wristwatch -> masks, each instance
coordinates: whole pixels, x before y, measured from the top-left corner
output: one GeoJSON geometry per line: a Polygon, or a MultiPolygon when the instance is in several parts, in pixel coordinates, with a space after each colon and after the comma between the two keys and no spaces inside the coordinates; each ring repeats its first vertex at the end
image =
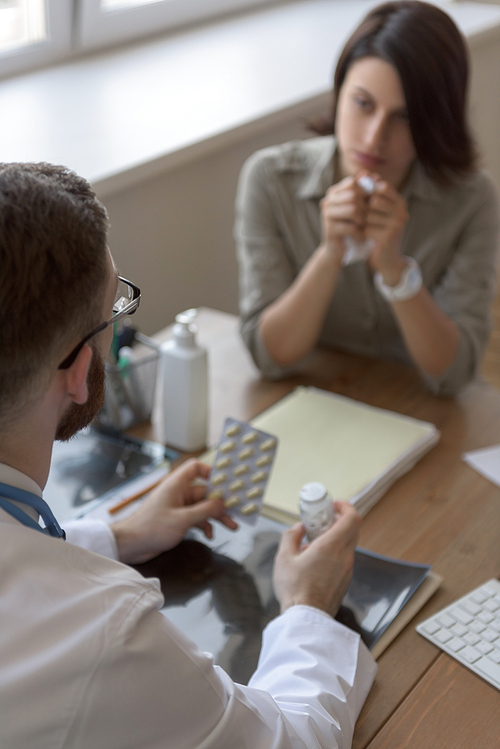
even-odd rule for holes
{"type": "Polygon", "coordinates": [[[401,278],[396,286],[389,286],[384,281],[381,273],[377,272],[374,277],[374,282],[377,289],[382,296],[389,302],[405,301],[415,296],[419,291],[422,285],[422,275],[420,267],[416,261],[411,257],[405,256],[406,266],[401,275],[401,278]]]}

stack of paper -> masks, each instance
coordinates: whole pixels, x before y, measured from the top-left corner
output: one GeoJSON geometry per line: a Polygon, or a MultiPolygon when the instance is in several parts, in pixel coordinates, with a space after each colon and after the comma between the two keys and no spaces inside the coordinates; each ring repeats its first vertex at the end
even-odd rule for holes
{"type": "Polygon", "coordinates": [[[303,484],[313,481],[323,482],[333,498],[350,501],[363,516],[380,498],[397,479],[411,469],[420,458],[439,440],[440,434],[433,424],[361,403],[345,397],[317,389],[300,387],[251,422],[254,426],[278,437],[279,444],[274,467],[267,488],[264,505],[267,515],[288,522],[299,514],[299,490],[303,484]]]}

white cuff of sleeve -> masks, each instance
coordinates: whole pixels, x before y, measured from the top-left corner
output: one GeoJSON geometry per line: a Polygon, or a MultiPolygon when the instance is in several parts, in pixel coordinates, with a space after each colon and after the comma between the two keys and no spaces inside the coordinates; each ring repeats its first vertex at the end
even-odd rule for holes
{"type": "Polygon", "coordinates": [[[116,541],[113,533],[110,527],[101,520],[82,519],[80,520],[70,521],[64,524],[64,529],[66,533],[66,541],[74,545],[94,552],[106,557],[113,559],[118,560],[118,551],[116,541]]]}

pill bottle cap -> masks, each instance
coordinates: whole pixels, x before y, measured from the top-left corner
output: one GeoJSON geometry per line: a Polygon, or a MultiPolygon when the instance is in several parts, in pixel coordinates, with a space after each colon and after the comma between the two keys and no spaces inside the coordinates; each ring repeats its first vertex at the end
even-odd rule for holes
{"type": "Polygon", "coordinates": [[[324,498],[327,493],[326,487],[322,483],[318,482],[313,482],[306,484],[301,488],[299,496],[300,496],[300,500],[307,502],[313,502],[318,501],[324,498]]]}
{"type": "Polygon", "coordinates": [[[194,322],[199,310],[194,307],[176,315],[176,323],[173,329],[173,335],[179,345],[186,347],[191,347],[195,345],[195,336],[197,329],[194,322]]]}

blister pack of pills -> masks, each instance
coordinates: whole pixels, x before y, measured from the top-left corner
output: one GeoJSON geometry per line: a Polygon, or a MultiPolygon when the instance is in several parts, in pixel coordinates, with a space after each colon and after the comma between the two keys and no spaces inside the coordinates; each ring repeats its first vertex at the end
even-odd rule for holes
{"type": "Polygon", "coordinates": [[[237,522],[241,520],[251,524],[256,522],[261,508],[266,487],[273,463],[278,441],[276,437],[256,429],[249,424],[228,417],[224,425],[207,487],[207,496],[217,496],[221,498],[228,512],[237,522]]]}

